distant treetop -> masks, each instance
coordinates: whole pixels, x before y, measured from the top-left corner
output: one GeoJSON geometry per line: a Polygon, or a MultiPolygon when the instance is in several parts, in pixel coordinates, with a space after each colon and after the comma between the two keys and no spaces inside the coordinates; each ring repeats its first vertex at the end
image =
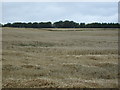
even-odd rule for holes
{"type": "Polygon", "coordinates": [[[120,24],[118,23],[96,23],[98,22],[94,23],[88,23],[90,24],[81,23],[77,23],[73,21],[65,20],[66,21],[62,21],[54,22],[53,24],[50,22],[32,22],[34,23],[30,22],[26,23],[21,22],[9,23],[2,25],[1,23],[0,26],[5,27],[10,27],[25,28],[120,28],[120,24]]]}

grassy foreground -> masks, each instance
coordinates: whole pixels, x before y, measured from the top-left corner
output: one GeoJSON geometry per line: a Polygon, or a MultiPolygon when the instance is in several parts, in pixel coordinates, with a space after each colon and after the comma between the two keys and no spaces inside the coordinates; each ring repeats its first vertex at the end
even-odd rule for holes
{"type": "Polygon", "coordinates": [[[118,81],[117,77],[118,73],[118,30],[116,29],[94,29],[96,28],[88,29],[35,29],[15,28],[3,28],[2,32],[3,36],[2,41],[3,48],[2,59],[2,65],[3,63],[2,72],[3,72],[2,83],[3,88],[38,88],[43,88],[47,87],[48,88],[52,87],[57,88],[85,88],[83,87],[90,88],[103,88],[118,87],[118,81]]]}

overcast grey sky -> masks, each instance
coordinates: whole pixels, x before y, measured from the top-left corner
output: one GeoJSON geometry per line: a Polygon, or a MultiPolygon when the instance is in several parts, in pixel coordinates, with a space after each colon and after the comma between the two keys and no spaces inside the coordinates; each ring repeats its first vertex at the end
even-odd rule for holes
{"type": "Polygon", "coordinates": [[[88,23],[95,22],[118,22],[118,3],[116,2],[73,2],[54,2],[4,2],[3,5],[3,19],[2,23],[15,22],[44,22],[49,21],[53,22],[61,20],[72,20],[79,23],[82,22],[88,23]]]}

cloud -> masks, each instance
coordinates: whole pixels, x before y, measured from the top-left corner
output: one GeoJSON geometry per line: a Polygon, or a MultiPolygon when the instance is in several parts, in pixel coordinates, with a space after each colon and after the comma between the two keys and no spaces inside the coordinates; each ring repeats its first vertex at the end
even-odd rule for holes
{"type": "Polygon", "coordinates": [[[68,17],[64,17],[61,19],[73,20],[77,22],[83,22],[87,23],[98,22],[102,22],[100,23],[107,22],[118,22],[118,16],[117,18],[118,14],[116,14],[109,16],[104,16],[90,15],[86,15],[78,14],[74,14],[76,15],[72,15],[68,17]]]}
{"type": "Polygon", "coordinates": [[[25,22],[30,22],[39,21],[37,22],[46,21],[50,21],[54,22],[60,20],[66,20],[66,19],[75,21],[80,22],[87,22],[85,23],[94,22],[117,22],[118,9],[118,5],[117,3],[109,2],[100,2],[102,3],[96,2],[78,2],[74,3],[68,2],[61,2],[63,3],[57,2],[41,2],[37,3],[23,2],[16,3],[10,2],[12,3],[5,2],[7,3],[3,3],[3,23],[12,22],[20,21],[25,22]]]}

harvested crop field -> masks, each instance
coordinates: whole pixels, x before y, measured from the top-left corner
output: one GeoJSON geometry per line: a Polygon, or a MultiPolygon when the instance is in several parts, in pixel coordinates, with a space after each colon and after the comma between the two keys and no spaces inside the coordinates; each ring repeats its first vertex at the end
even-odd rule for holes
{"type": "Polygon", "coordinates": [[[58,29],[54,28],[54,29],[49,28],[45,29],[19,28],[7,28],[7,27],[2,29],[2,36],[3,34],[2,41],[2,65],[3,63],[2,70],[2,84],[3,88],[51,88],[49,87],[58,88],[114,88],[118,87],[118,29],[110,29],[92,28],[62,29],[58,29]]]}

